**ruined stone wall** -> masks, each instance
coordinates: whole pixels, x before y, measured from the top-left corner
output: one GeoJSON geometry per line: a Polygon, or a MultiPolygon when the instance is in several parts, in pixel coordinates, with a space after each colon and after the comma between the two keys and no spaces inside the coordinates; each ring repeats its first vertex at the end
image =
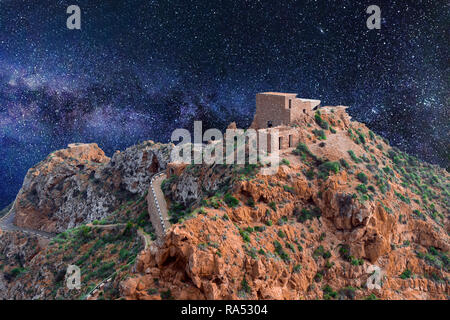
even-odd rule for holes
{"type": "Polygon", "coordinates": [[[290,111],[290,121],[288,122],[292,123],[298,120],[299,120],[306,115],[311,114],[312,110],[311,102],[305,101],[300,100],[302,99],[293,99],[292,103],[292,107],[290,111]]]}
{"type": "MultiPolygon", "coordinates": [[[[282,150],[291,148],[295,148],[299,142],[300,137],[297,129],[286,126],[276,127],[278,128],[264,129],[261,130],[267,133],[267,152],[271,153],[271,152],[276,150],[273,148],[279,148],[277,149],[282,150]],[[271,143],[272,135],[274,136],[274,144],[271,143]],[[275,132],[279,133],[276,135],[273,133],[275,132]]],[[[258,146],[260,142],[259,139],[260,138],[258,134],[258,146]]]]}
{"type": "Polygon", "coordinates": [[[256,94],[256,111],[254,121],[252,127],[257,129],[264,128],[268,128],[268,121],[272,121],[272,126],[274,127],[282,125],[287,125],[290,121],[290,111],[287,106],[288,102],[288,97],[280,95],[256,94]]]}

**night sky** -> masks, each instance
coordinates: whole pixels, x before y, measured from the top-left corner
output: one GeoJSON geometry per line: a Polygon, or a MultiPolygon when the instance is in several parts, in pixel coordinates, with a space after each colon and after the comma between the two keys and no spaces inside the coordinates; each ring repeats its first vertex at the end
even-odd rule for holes
{"type": "Polygon", "coordinates": [[[450,4],[446,1],[436,0],[344,1],[244,1],[134,0],[112,1],[0,0],[0,208],[12,202],[29,167],[42,160],[51,152],[73,142],[96,142],[108,155],[146,139],[167,142],[174,128],[190,128],[194,120],[204,120],[204,127],[224,128],[233,120],[241,127],[248,126],[253,118],[255,93],[263,91],[296,92],[299,97],[321,99],[323,105],[350,105],[349,113],[400,148],[427,161],[449,168],[450,131],[449,84],[450,75],[449,56],[450,4]],[[365,9],[372,4],[381,6],[382,30],[367,30],[365,9]],[[81,7],[81,30],[67,30],[66,25],[66,8],[73,3],[81,7]]]}

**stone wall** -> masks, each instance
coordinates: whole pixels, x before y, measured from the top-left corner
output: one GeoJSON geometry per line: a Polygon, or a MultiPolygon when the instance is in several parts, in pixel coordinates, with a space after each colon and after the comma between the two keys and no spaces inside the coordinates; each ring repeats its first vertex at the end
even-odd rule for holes
{"type": "MultiPolygon", "coordinates": [[[[290,120],[290,112],[287,105],[288,104],[288,100],[287,96],[281,95],[261,93],[256,95],[256,110],[255,117],[253,122],[252,127],[257,129],[264,128],[268,128],[268,121],[271,121],[273,127],[289,124],[290,120]]],[[[291,98],[295,98],[295,94],[293,94],[291,98]]]]}
{"type": "Polygon", "coordinates": [[[256,95],[256,110],[253,123],[252,123],[251,128],[259,129],[264,128],[269,128],[269,122],[273,128],[274,127],[288,125],[300,119],[306,115],[311,115],[313,112],[313,108],[320,104],[319,100],[304,99],[296,98],[297,94],[270,92],[265,93],[260,93],[256,95]]]}

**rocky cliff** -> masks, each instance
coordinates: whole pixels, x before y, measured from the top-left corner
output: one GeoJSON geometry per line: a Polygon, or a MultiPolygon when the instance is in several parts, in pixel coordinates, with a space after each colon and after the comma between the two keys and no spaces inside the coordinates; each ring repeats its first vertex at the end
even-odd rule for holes
{"type": "Polygon", "coordinates": [[[323,108],[321,112],[294,125],[302,142],[294,149],[283,151],[278,174],[271,176],[258,175],[259,165],[234,166],[216,165],[211,166],[191,165],[167,180],[163,187],[171,207],[171,220],[175,223],[166,238],[164,246],[153,252],[144,252],[139,256],[137,267],[138,275],[122,283],[122,294],[129,299],[161,299],[161,292],[177,299],[447,299],[449,294],[449,235],[449,174],[444,170],[422,162],[390,146],[362,124],[351,121],[344,109],[323,108]],[[380,284],[381,289],[371,289],[370,283],[380,284]],[[380,272],[373,273],[379,266],[380,272]]]}
{"type": "Polygon", "coordinates": [[[155,239],[155,231],[149,220],[145,197],[152,175],[169,167],[170,146],[146,142],[114,154],[110,160],[96,144],[76,144],[55,152],[28,172],[14,205],[16,226],[59,233],[51,242],[16,230],[0,233],[0,297],[7,299],[80,299],[107,276],[113,279],[91,297],[101,299],[433,299],[449,299],[449,233],[450,175],[443,169],[423,162],[393,147],[362,124],[352,121],[343,108],[326,108],[292,125],[300,142],[296,147],[282,151],[278,173],[269,177],[258,173],[263,163],[240,165],[199,165],[175,166],[161,186],[166,198],[172,225],[159,247],[155,242],[147,246],[149,239],[155,239]],[[81,267],[83,288],[75,293],[64,287],[64,272],[70,263],[81,267]]]}
{"type": "Polygon", "coordinates": [[[43,161],[28,171],[15,203],[15,224],[21,227],[50,232],[60,232],[94,220],[100,220],[110,214],[122,204],[137,196],[141,196],[147,191],[152,175],[166,168],[170,154],[170,145],[156,144],[150,141],[129,148],[122,152],[117,151],[111,158],[106,157],[103,151],[95,144],[70,144],[67,149],[60,150],[51,154],[43,161]]]}

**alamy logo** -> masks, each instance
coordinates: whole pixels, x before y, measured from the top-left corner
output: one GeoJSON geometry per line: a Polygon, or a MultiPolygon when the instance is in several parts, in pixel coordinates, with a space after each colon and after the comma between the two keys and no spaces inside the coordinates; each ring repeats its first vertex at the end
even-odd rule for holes
{"type": "Polygon", "coordinates": [[[366,22],[367,28],[370,30],[377,29],[381,29],[381,10],[379,6],[375,5],[372,5],[367,8],[366,13],[372,15],[368,17],[368,18],[366,22]]]}
{"type": "Polygon", "coordinates": [[[366,285],[367,288],[371,290],[374,289],[380,290],[382,285],[382,278],[384,274],[383,270],[378,266],[374,265],[370,265],[367,269],[366,272],[371,274],[367,280],[366,285]]]}
{"type": "Polygon", "coordinates": [[[67,9],[66,13],[71,15],[67,18],[66,25],[68,29],[73,30],[75,29],[80,30],[81,28],[81,11],[79,6],[75,5],[70,5],[67,9]]]}
{"type": "Polygon", "coordinates": [[[264,175],[273,175],[278,171],[280,142],[277,130],[274,128],[268,132],[263,130],[245,129],[227,129],[224,138],[220,130],[216,129],[208,129],[202,134],[202,121],[194,121],[194,139],[192,142],[191,133],[186,129],[177,129],[172,133],[171,140],[174,143],[178,143],[173,149],[171,153],[171,162],[189,164],[200,164],[204,163],[209,165],[216,164],[261,164],[260,173],[264,175]]]}
{"type": "Polygon", "coordinates": [[[71,290],[75,289],[80,290],[81,288],[81,271],[79,267],[75,265],[69,265],[66,272],[66,285],[69,290],[71,290]]]}

